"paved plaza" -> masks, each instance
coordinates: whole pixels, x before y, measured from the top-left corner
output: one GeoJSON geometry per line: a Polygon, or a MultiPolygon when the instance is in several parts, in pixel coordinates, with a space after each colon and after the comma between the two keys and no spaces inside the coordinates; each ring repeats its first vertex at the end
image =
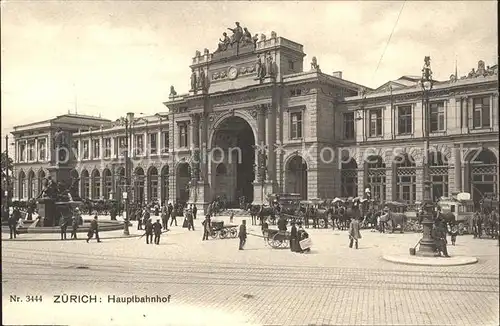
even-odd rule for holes
{"type": "MultiPolygon", "coordinates": [[[[103,233],[103,243],[77,241],[3,241],[2,248],[4,324],[146,325],[337,325],[341,324],[470,325],[499,325],[499,257],[497,241],[472,239],[470,235],[458,237],[457,246],[449,246],[450,255],[475,256],[480,260],[472,265],[448,267],[398,265],[381,259],[386,254],[407,254],[419,239],[419,234],[383,234],[363,230],[359,250],[349,249],[347,231],[309,230],[314,249],[308,254],[298,254],[285,250],[270,249],[261,238],[249,235],[245,251],[238,251],[238,239],[202,241],[201,219],[197,219],[195,232],[175,226],[162,239],[161,245],[146,245],[144,238],[115,239],[103,233]],[[117,297],[150,295],[171,296],[170,303],[114,303],[108,301],[108,295],[117,297]],[[54,296],[59,294],[96,295],[99,303],[54,303],[54,296]],[[27,295],[43,295],[43,302],[12,302],[11,294],[26,300],[27,295]]],[[[21,235],[21,239],[30,240],[57,235],[21,235]]],[[[260,227],[248,225],[248,233],[260,235],[260,227]]],[[[135,225],[130,228],[132,234],[140,234],[135,225]]],[[[235,218],[236,225],[242,218],[235,218]]],[[[108,232],[118,235],[121,231],[108,232]]]]}

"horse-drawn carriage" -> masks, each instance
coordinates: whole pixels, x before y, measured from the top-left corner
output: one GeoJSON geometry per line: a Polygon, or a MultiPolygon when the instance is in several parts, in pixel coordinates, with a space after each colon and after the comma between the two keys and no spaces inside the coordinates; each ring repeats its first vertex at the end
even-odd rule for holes
{"type": "Polygon", "coordinates": [[[460,235],[467,234],[472,234],[472,221],[474,213],[474,202],[470,199],[470,195],[465,197],[460,194],[455,196],[449,197],[441,197],[438,202],[438,205],[441,211],[442,218],[444,218],[447,222],[452,223],[458,223],[458,231],[460,235]]]}
{"type": "Polygon", "coordinates": [[[265,231],[264,232],[264,236],[268,244],[273,248],[277,249],[279,248],[284,249],[289,248],[290,240],[290,232],[286,231],[280,231],[276,229],[269,229],[265,231]]]}
{"type": "Polygon", "coordinates": [[[237,226],[235,225],[224,225],[224,221],[212,221],[211,224],[210,232],[210,236],[215,239],[216,238],[224,239],[227,238],[236,238],[238,235],[237,226]]]}
{"type": "Polygon", "coordinates": [[[387,227],[390,233],[394,232],[395,228],[399,226],[401,233],[406,232],[419,232],[421,228],[419,221],[409,219],[406,213],[408,205],[404,203],[396,201],[386,201],[384,204],[384,208],[385,214],[380,216],[380,221],[383,225],[383,228],[387,227]]]}

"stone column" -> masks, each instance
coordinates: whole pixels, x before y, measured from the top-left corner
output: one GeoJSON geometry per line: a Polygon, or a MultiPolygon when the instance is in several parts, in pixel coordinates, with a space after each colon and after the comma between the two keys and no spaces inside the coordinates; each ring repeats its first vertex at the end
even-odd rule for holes
{"type": "MultiPolygon", "coordinates": [[[[260,105],[258,112],[258,120],[257,118],[258,130],[257,144],[261,149],[265,145],[266,123],[266,112],[268,109],[268,105],[260,105]]],[[[259,150],[258,155],[258,164],[259,168],[258,171],[259,181],[266,180],[266,175],[265,171],[263,167],[265,166],[266,162],[264,158],[264,151],[259,150]]]]}
{"type": "MultiPolygon", "coordinates": [[[[103,127],[101,125],[101,131],[99,139],[99,158],[101,161],[104,157],[104,143],[102,131],[103,127]]],[[[102,191],[101,194],[102,196],[102,191]]]]}
{"type": "Polygon", "coordinates": [[[38,143],[38,138],[35,138],[35,143],[34,145],[35,149],[34,147],[35,161],[37,161],[38,163],[39,159],[38,143]]]}
{"type": "Polygon", "coordinates": [[[388,200],[390,200],[395,201],[397,197],[397,167],[396,163],[392,162],[391,163],[391,177],[392,177],[390,181],[391,183],[391,198],[388,198],[388,200]]]}
{"type": "Polygon", "coordinates": [[[198,113],[190,115],[191,119],[191,137],[192,159],[192,167],[191,165],[192,173],[191,178],[193,182],[197,182],[199,180],[200,172],[200,129],[199,131],[200,125],[200,121],[201,115],[198,113]]]}
{"type": "Polygon", "coordinates": [[[462,192],[462,152],[460,146],[456,146],[453,148],[454,152],[455,162],[454,166],[455,178],[455,191],[460,192],[462,192]]]}
{"type": "Polygon", "coordinates": [[[53,148],[52,141],[52,133],[53,132],[49,131],[47,139],[47,151],[46,149],[47,155],[47,160],[49,163],[49,165],[52,165],[52,153],[53,151],[52,146],[53,148]]]}
{"type": "Polygon", "coordinates": [[[275,150],[276,138],[276,125],[277,101],[277,91],[275,88],[273,99],[273,105],[269,106],[267,112],[267,130],[268,160],[267,159],[268,174],[267,179],[274,184],[275,184],[277,180],[276,167],[276,154],[275,150]]]}
{"type": "Polygon", "coordinates": [[[208,140],[207,141],[208,133],[207,135],[208,129],[208,113],[203,113],[200,117],[200,121],[199,126],[201,137],[201,145],[200,152],[201,150],[200,161],[200,171],[201,177],[205,183],[209,183],[208,176],[208,166],[209,164],[207,155],[208,153],[208,148],[211,147],[207,144],[208,140]]]}
{"type": "MultiPolygon", "coordinates": [[[[164,145],[162,145],[162,134],[161,125],[157,133],[157,137],[156,148],[157,152],[156,152],[159,157],[162,153],[162,147],[164,147],[164,145]]],[[[159,196],[157,197],[161,198],[161,195],[159,191],[159,196]]]]}

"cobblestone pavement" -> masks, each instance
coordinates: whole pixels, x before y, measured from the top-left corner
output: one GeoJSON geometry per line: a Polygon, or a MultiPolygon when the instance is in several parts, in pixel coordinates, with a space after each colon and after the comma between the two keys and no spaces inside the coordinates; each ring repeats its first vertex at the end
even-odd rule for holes
{"type": "MultiPolygon", "coordinates": [[[[211,240],[202,242],[201,222],[198,218],[195,232],[173,226],[173,231],[163,235],[161,245],[146,245],[144,238],[117,239],[86,244],[80,241],[4,242],[2,255],[4,323],[93,325],[181,325],[235,325],[239,324],[272,325],[402,324],[411,325],[498,325],[499,321],[499,255],[496,241],[473,239],[469,236],[458,237],[457,246],[449,246],[450,255],[470,255],[478,257],[478,264],[452,267],[428,267],[392,264],[381,259],[382,254],[403,254],[416,244],[420,234],[383,234],[363,230],[359,250],[349,249],[346,231],[308,230],[314,243],[311,254],[296,254],[289,251],[272,249],[265,245],[262,238],[249,236],[245,251],[238,251],[238,239],[211,240]],[[108,296],[147,295],[171,295],[171,303],[128,304],[108,303],[108,296]],[[53,294],[96,294],[101,304],[53,304],[53,294]],[[9,302],[10,295],[24,296],[29,294],[45,296],[42,303],[9,302]]],[[[260,227],[248,225],[248,233],[260,234],[260,227]]]]}

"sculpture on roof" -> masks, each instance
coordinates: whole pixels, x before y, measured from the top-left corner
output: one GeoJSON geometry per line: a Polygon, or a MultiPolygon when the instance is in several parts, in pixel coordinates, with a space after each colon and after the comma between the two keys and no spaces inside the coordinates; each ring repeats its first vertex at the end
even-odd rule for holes
{"type": "Polygon", "coordinates": [[[319,71],[320,69],[320,67],[317,62],[317,58],[314,56],[312,57],[311,66],[311,70],[314,70],[319,71]]]}
{"type": "Polygon", "coordinates": [[[170,87],[170,92],[169,97],[175,97],[177,95],[177,91],[176,93],[175,89],[173,85],[170,87]]]}
{"type": "Polygon", "coordinates": [[[196,73],[193,69],[191,76],[191,90],[195,91],[197,88],[197,78],[196,73]]]}
{"type": "Polygon", "coordinates": [[[200,51],[197,50],[195,53],[195,57],[200,57],[201,55],[200,51]]]}
{"type": "Polygon", "coordinates": [[[233,32],[233,34],[231,37],[231,46],[236,43],[238,43],[240,42],[242,37],[243,37],[243,30],[241,27],[239,22],[235,22],[236,27],[234,28],[228,28],[229,30],[233,32]]]}
{"type": "Polygon", "coordinates": [[[485,65],[484,61],[480,60],[478,63],[478,67],[476,72],[476,76],[484,76],[486,72],[485,65]]]}
{"type": "Polygon", "coordinates": [[[274,75],[273,62],[273,58],[270,52],[267,52],[266,55],[266,59],[265,57],[266,63],[266,76],[273,77],[274,75]]]}
{"type": "Polygon", "coordinates": [[[230,39],[227,35],[224,31],[222,39],[219,39],[218,50],[217,48],[216,52],[226,51],[227,50],[229,45],[231,44],[231,40],[230,39]]]}
{"type": "Polygon", "coordinates": [[[201,68],[199,72],[198,84],[198,88],[202,89],[200,90],[205,90],[206,88],[206,80],[205,73],[203,68],[201,68]]]}
{"type": "Polygon", "coordinates": [[[259,35],[257,34],[255,34],[252,40],[254,45],[254,49],[258,48],[257,47],[257,43],[259,40],[259,35]]]}
{"type": "Polygon", "coordinates": [[[430,65],[430,56],[425,56],[424,61],[424,65],[422,71],[422,79],[427,81],[432,80],[432,71],[430,65]]]}
{"type": "Polygon", "coordinates": [[[261,55],[257,55],[256,67],[257,77],[259,79],[263,79],[265,76],[265,67],[262,63],[260,56],[261,55]]]}

